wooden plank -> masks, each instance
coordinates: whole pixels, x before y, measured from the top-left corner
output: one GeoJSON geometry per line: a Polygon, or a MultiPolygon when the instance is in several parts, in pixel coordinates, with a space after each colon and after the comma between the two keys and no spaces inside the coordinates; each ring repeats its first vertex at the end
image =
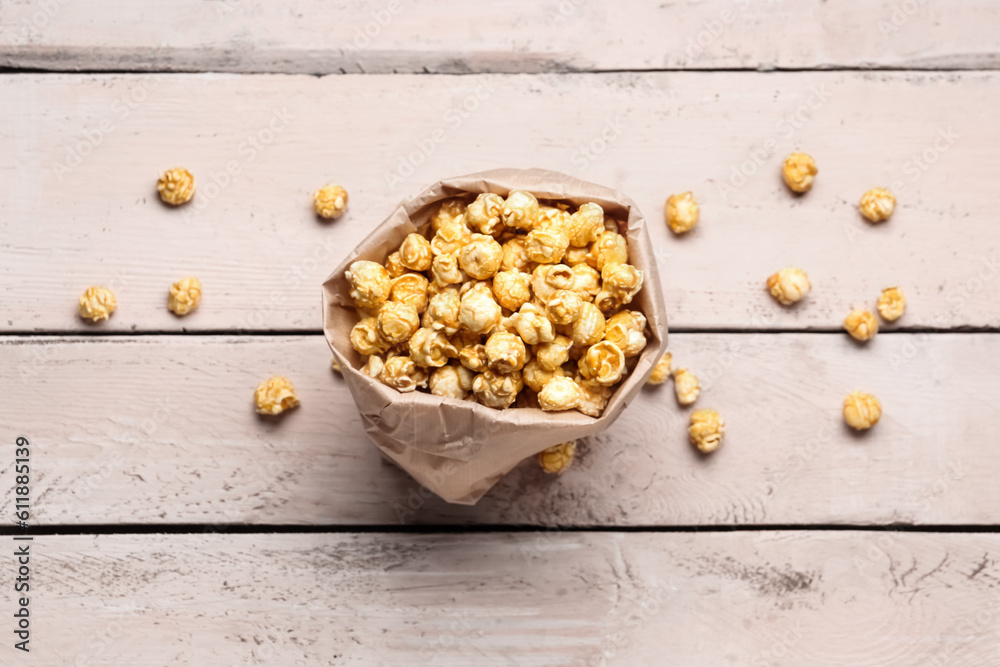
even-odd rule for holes
{"type": "Polygon", "coordinates": [[[909,327],[1000,326],[998,266],[1000,193],[988,179],[1000,169],[1000,129],[992,111],[1000,105],[1000,76],[992,74],[702,73],[444,77],[402,76],[297,77],[209,75],[24,75],[0,77],[5,102],[0,107],[0,280],[5,306],[0,325],[6,331],[318,330],[320,319],[319,285],[333,266],[404,198],[438,178],[502,166],[549,167],[621,189],[646,213],[659,251],[671,328],[837,329],[851,307],[872,304],[882,288],[899,284],[910,298],[910,309],[899,324],[909,327]],[[762,289],[766,276],[788,263],[808,269],[815,287],[807,301],[792,309],[779,307],[762,289]],[[200,178],[200,192],[189,207],[170,211],[155,197],[154,182],[161,169],[184,164],[200,178]],[[673,238],[661,221],[664,196],[691,188],[702,201],[702,225],[684,239],[673,238]],[[778,177],[782,156],[799,147],[815,154],[821,169],[814,190],[803,198],[792,198],[778,177]],[[120,307],[110,322],[95,329],[76,318],[76,299],[86,286],[106,282],[118,291],[120,307]],[[331,225],[318,222],[309,206],[312,189],[329,180],[344,181],[351,194],[349,214],[331,225]],[[875,185],[890,185],[899,192],[900,206],[891,222],[875,227],[863,222],[855,208],[861,193],[875,185]],[[165,308],[167,286],[187,273],[200,276],[205,286],[204,304],[194,315],[178,320],[165,308]]]}
{"type": "Polygon", "coordinates": [[[829,4],[820,0],[720,0],[655,3],[631,0],[609,4],[593,0],[554,0],[471,4],[455,0],[428,2],[385,0],[375,3],[300,1],[292,7],[255,0],[222,0],[215,2],[153,0],[125,7],[109,2],[23,1],[7,2],[0,17],[0,62],[1,66],[66,70],[127,70],[309,73],[480,72],[521,72],[660,69],[882,67],[901,68],[993,68],[1000,52],[994,31],[998,8],[988,0],[967,0],[961,3],[851,0],[829,4]]]}
{"type": "MultiPolygon", "coordinates": [[[[840,334],[675,334],[670,337],[675,363],[700,375],[705,389],[695,407],[716,407],[728,423],[724,448],[711,457],[700,457],[687,442],[688,409],[678,408],[670,385],[642,392],[607,434],[582,442],[577,463],[561,477],[547,477],[531,459],[513,471],[475,507],[450,506],[433,497],[380,455],[367,439],[347,389],[328,366],[330,356],[322,337],[165,337],[57,339],[7,338],[2,347],[5,371],[0,381],[10,439],[21,433],[33,442],[32,520],[47,525],[95,524],[273,524],[318,525],[480,524],[587,526],[983,524],[1000,524],[1000,459],[993,444],[1000,413],[993,399],[1000,389],[1000,336],[984,334],[881,335],[862,348],[840,334]],[[302,406],[279,421],[257,418],[251,407],[255,384],[276,372],[290,377],[302,398],[302,406]],[[852,390],[873,391],[882,401],[885,416],[872,431],[858,437],[843,424],[840,414],[843,397],[852,390]]],[[[13,487],[4,487],[0,515],[14,516],[13,487]]],[[[0,471],[11,472],[13,456],[0,463],[0,471]]]]}
{"type": "Polygon", "coordinates": [[[649,534],[645,533],[329,534],[40,536],[33,543],[30,645],[32,664],[416,665],[651,665],[655,664],[702,665],[848,665],[890,667],[909,665],[994,665],[1000,650],[1000,536],[993,534],[918,534],[879,532],[769,532],[649,534]]]}

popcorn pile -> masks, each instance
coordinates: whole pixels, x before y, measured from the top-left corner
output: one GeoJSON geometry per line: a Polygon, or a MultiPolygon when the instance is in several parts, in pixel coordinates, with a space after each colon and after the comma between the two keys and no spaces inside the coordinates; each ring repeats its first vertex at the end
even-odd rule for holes
{"type": "Polygon", "coordinates": [[[575,210],[565,203],[539,202],[532,193],[514,190],[505,198],[493,193],[480,194],[471,204],[457,198],[442,201],[433,213],[426,233],[410,233],[383,264],[364,260],[353,262],[345,273],[360,318],[349,336],[355,351],[367,357],[362,372],[403,393],[423,388],[438,396],[477,401],[491,408],[538,407],[546,411],[576,410],[594,417],[600,416],[614,388],[631,370],[647,342],[646,317],[636,309],[627,309],[642,287],[644,273],[629,263],[628,245],[618,222],[606,217],[601,205],[585,202],[575,210]]]}

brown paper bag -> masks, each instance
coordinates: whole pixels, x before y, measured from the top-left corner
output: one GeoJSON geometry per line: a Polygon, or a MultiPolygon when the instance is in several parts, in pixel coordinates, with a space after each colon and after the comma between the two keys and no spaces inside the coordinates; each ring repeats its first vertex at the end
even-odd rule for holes
{"type": "Polygon", "coordinates": [[[619,192],[557,172],[538,169],[500,169],[443,180],[400,206],[337,267],[323,285],[324,311],[324,332],[358,408],[369,436],[384,454],[411,474],[417,481],[450,503],[473,504],[501,477],[521,461],[552,445],[594,435],[608,428],[643,385],[666,347],[667,325],[656,261],[642,216],[634,203],[619,192]],[[470,202],[478,193],[491,192],[505,196],[514,189],[527,190],[541,200],[562,200],[577,205],[592,201],[602,206],[608,216],[626,222],[631,263],[644,272],[643,287],[633,302],[645,314],[651,336],[633,371],[615,388],[607,407],[598,419],[573,411],[552,413],[533,408],[494,409],[474,402],[445,398],[418,391],[403,394],[359,372],[364,360],[352,347],[348,335],[358,319],[344,274],[351,262],[362,259],[384,263],[388,255],[397,249],[407,234],[426,227],[436,201],[467,194],[470,202]]]}

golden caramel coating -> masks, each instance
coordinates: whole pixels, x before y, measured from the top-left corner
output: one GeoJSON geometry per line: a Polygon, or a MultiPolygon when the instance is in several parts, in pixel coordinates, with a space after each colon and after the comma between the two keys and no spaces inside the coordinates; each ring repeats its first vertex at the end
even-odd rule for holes
{"type": "Polygon", "coordinates": [[[329,184],[317,190],[314,194],[314,209],[317,215],[326,219],[335,219],[341,217],[345,211],[348,203],[348,193],[342,186],[335,184],[329,184]]]}
{"type": "Polygon", "coordinates": [[[855,339],[863,342],[869,340],[875,336],[878,330],[878,321],[874,314],[868,311],[859,309],[851,312],[845,319],[843,325],[846,331],[855,339]]]}
{"type": "Polygon", "coordinates": [[[484,346],[489,368],[500,374],[505,374],[521,370],[525,365],[527,354],[524,343],[520,337],[512,333],[504,332],[497,332],[490,335],[484,346]]]}
{"type": "Polygon", "coordinates": [[[539,344],[534,347],[534,356],[538,363],[543,369],[550,370],[555,370],[559,368],[569,360],[569,352],[572,345],[571,339],[562,335],[556,335],[553,341],[539,344]]]}
{"type": "Polygon", "coordinates": [[[580,403],[577,408],[581,413],[595,418],[600,416],[605,408],[609,400],[612,393],[612,388],[601,384],[592,380],[587,380],[581,377],[577,377],[576,381],[581,390],[581,396],[580,403]]]}
{"type": "Polygon", "coordinates": [[[462,366],[476,373],[481,373],[485,371],[489,368],[489,362],[484,344],[474,344],[459,348],[459,354],[458,359],[462,366]]]}
{"type": "Polygon", "coordinates": [[[575,456],[576,447],[575,440],[550,447],[540,452],[537,457],[540,466],[545,473],[550,474],[560,474],[570,467],[575,456]]]}
{"type": "Polygon", "coordinates": [[[458,252],[450,254],[439,254],[434,256],[430,272],[434,283],[439,286],[444,286],[464,283],[468,277],[460,268],[458,258],[458,252]]]}
{"type": "Polygon", "coordinates": [[[340,364],[335,357],[331,361],[331,370],[339,374],[343,374],[343,370],[340,364]]]}
{"type": "Polygon", "coordinates": [[[697,377],[687,369],[678,369],[673,372],[676,396],[679,404],[686,406],[693,404],[700,395],[700,383],[697,377]]]}
{"type": "Polygon", "coordinates": [[[436,368],[430,373],[429,384],[430,392],[435,395],[462,400],[467,398],[472,389],[475,374],[468,369],[458,364],[452,364],[436,368]]]}
{"type": "Polygon", "coordinates": [[[168,308],[178,316],[183,316],[191,312],[199,305],[202,295],[202,287],[198,278],[194,277],[185,277],[170,286],[168,300],[168,308]]]}
{"type": "Polygon", "coordinates": [[[412,306],[418,313],[423,313],[426,309],[429,301],[428,290],[429,282],[423,275],[416,273],[407,273],[392,280],[392,286],[390,292],[389,301],[405,303],[412,306]]]}
{"type": "Polygon", "coordinates": [[[672,354],[666,351],[661,357],[656,364],[646,384],[655,386],[663,384],[672,374],[672,354]]]}
{"type": "Polygon", "coordinates": [[[397,355],[386,360],[379,378],[381,382],[402,392],[410,392],[420,387],[427,387],[428,377],[426,370],[417,365],[408,355],[397,355]]]}
{"type": "Polygon", "coordinates": [[[610,386],[621,380],[625,372],[625,356],[622,350],[616,345],[608,341],[601,341],[589,347],[579,362],[579,372],[585,379],[595,381],[603,385],[610,386]]]}
{"type": "Polygon", "coordinates": [[[426,238],[419,234],[415,233],[409,233],[400,246],[399,251],[399,260],[401,265],[406,268],[413,271],[425,271],[430,269],[433,259],[433,254],[430,243],[426,238]]]}
{"type": "Polygon", "coordinates": [[[533,264],[527,254],[525,237],[521,236],[517,236],[506,241],[502,245],[502,253],[501,270],[508,271],[516,270],[530,272],[533,264]]]}
{"type": "Polygon", "coordinates": [[[437,232],[444,225],[456,221],[464,221],[464,215],[466,211],[466,205],[461,199],[446,199],[439,203],[431,216],[430,221],[432,231],[437,232]]]}
{"type": "Polygon", "coordinates": [[[256,412],[267,415],[277,415],[287,410],[295,408],[299,405],[299,400],[296,395],[292,384],[285,376],[274,376],[259,384],[254,395],[256,412]]]}
{"type": "Polygon", "coordinates": [[[607,319],[604,334],[604,339],[618,346],[623,352],[626,358],[637,356],[645,348],[647,341],[644,333],[647,322],[645,316],[638,311],[624,310],[613,315],[607,319]]]}
{"type": "Polygon", "coordinates": [[[700,217],[700,208],[691,191],[670,195],[665,203],[665,215],[667,223],[672,232],[676,234],[682,234],[688,232],[698,224],[700,217]]]}
{"type": "Polygon", "coordinates": [[[80,296],[78,308],[81,317],[94,323],[104,320],[108,320],[111,314],[116,310],[117,304],[114,292],[104,287],[94,286],[89,288],[80,296]]]}
{"type": "Polygon", "coordinates": [[[542,343],[552,342],[556,336],[552,323],[545,315],[541,308],[532,303],[524,303],[519,310],[503,321],[503,327],[508,331],[516,331],[524,343],[531,345],[542,343]]]}
{"type": "Polygon", "coordinates": [[[593,302],[603,314],[608,315],[618,311],[623,305],[619,297],[615,294],[602,288],[594,298],[593,302]]]}
{"type": "Polygon", "coordinates": [[[523,386],[523,382],[520,371],[515,371],[509,374],[499,374],[491,370],[487,370],[473,378],[473,392],[483,405],[493,408],[507,408],[513,403],[523,386]]]}
{"type": "Polygon", "coordinates": [[[605,264],[617,262],[624,263],[628,261],[628,249],[626,239],[618,233],[605,231],[599,237],[591,247],[591,253],[588,263],[600,272],[605,264]]]}
{"type": "Polygon", "coordinates": [[[700,409],[692,412],[691,417],[691,423],[689,427],[689,441],[702,453],[707,454],[716,451],[722,443],[725,427],[724,421],[715,409],[700,409]]]}
{"type": "Polygon", "coordinates": [[[458,357],[458,351],[445,334],[437,330],[422,327],[416,330],[409,339],[408,345],[409,355],[415,364],[422,367],[441,367],[448,363],[448,359],[458,357]]]}
{"type": "Polygon", "coordinates": [[[499,327],[502,317],[501,307],[494,298],[490,284],[486,282],[475,283],[461,298],[459,321],[462,327],[471,332],[479,334],[486,334],[499,327]]]}
{"type": "Polygon", "coordinates": [[[585,203],[574,213],[570,217],[566,228],[569,238],[569,244],[574,247],[579,248],[587,247],[598,239],[605,230],[604,225],[604,212],[601,206],[595,203],[585,203]]]}
{"type": "Polygon", "coordinates": [[[539,407],[544,411],[562,411],[575,409],[579,406],[582,396],[582,391],[575,381],[569,377],[553,377],[538,393],[538,399],[539,407]]]}
{"type": "Polygon", "coordinates": [[[523,191],[515,190],[509,193],[502,209],[502,221],[506,226],[524,231],[529,231],[533,229],[539,217],[539,203],[533,194],[523,191]]]}
{"type": "Polygon", "coordinates": [[[543,264],[536,267],[532,272],[531,285],[533,293],[542,303],[546,302],[557,290],[573,288],[575,276],[572,268],[563,264],[543,264]]]}
{"type": "Polygon", "coordinates": [[[642,271],[629,263],[611,262],[604,265],[601,273],[602,281],[602,290],[610,292],[621,305],[629,304],[642,287],[644,275],[642,271]]]}
{"type": "Polygon", "coordinates": [[[367,317],[360,320],[352,329],[350,336],[352,347],[361,355],[376,355],[383,354],[391,347],[391,343],[384,338],[379,330],[376,317],[367,317]]]}
{"type": "Polygon", "coordinates": [[[796,303],[805,297],[811,289],[811,283],[805,271],[795,267],[785,267],[769,277],[767,281],[767,287],[772,297],[783,305],[787,306],[796,303]]]}
{"type": "Polygon", "coordinates": [[[562,367],[556,367],[552,369],[548,369],[541,366],[537,359],[533,359],[525,364],[522,373],[523,382],[532,390],[536,392],[541,392],[546,385],[555,377],[564,377],[567,375],[562,367]]]}
{"type": "Polygon", "coordinates": [[[492,283],[493,292],[499,304],[504,308],[511,311],[516,311],[525,303],[531,299],[531,275],[517,270],[511,271],[500,271],[494,277],[492,283]]]}
{"type": "Polygon", "coordinates": [[[472,233],[465,224],[463,216],[453,220],[445,222],[439,227],[430,242],[432,252],[436,255],[454,254],[460,251],[471,239],[472,233]]]}
{"type": "Polygon", "coordinates": [[[370,355],[360,370],[364,374],[373,379],[379,379],[379,378],[384,366],[384,359],[378,355],[370,355]]]}
{"type": "Polygon", "coordinates": [[[589,245],[584,247],[572,247],[568,248],[561,262],[571,267],[587,263],[590,254],[590,249],[589,245]]]}
{"type": "Polygon", "coordinates": [[[545,303],[544,312],[546,316],[554,325],[570,325],[579,317],[584,301],[577,293],[570,290],[562,289],[554,292],[545,303]]]}
{"type": "Polygon", "coordinates": [[[195,194],[195,184],[193,175],[186,169],[177,167],[166,171],[158,178],[157,187],[159,195],[163,202],[173,206],[178,206],[189,202],[195,194]]]}
{"type": "Polygon", "coordinates": [[[359,260],[352,263],[345,272],[345,277],[351,285],[350,295],[357,307],[365,309],[375,310],[381,307],[388,299],[392,284],[390,275],[384,267],[373,261],[359,260]]]}
{"type": "Polygon", "coordinates": [[[468,243],[459,251],[459,264],[462,270],[471,277],[478,280],[484,280],[492,278],[500,268],[502,257],[502,248],[493,237],[485,234],[472,234],[468,243]]]}
{"type": "Polygon", "coordinates": [[[579,315],[572,325],[570,337],[575,347],[592,346],[603,339],[606,323],[605,317],[595,305],[585,301],[581,306],[579,315]]]}
{"type": "Polygon", "coordinates": [[[787,156],[783,164],[782,175],[787,186],[796,193],[804,193],[811,189],[815,176],[818,172],[814,159],[810,155],[803,153],[793,153],[787,156]]]}
{"type": "Polygon", "coordinates": [[[896,198],[888,189],[878,187],[868,190],[862,197],[859,204],[859,209],[863,216],[871,222],[876,223],[882,222],[889,219],[893,214],[896,204],[896,198]]]}
{"type": "Polygon", "coordinates": [[[865,430],[875,425],[881,417],[881,405],[879,401],[874,395],[861,392],[854,392],[845,397],[843,408],[843,416],[846,423],[851,427],[857,430],[865,430]]]}
{"type": "Polygon", "coordinates": [[[427,308],[423,315],[422,326],[440,331],[449,336],[453,335],[461,328],[459,319],[461,304],[458,290],[454,288],[447,288],[429,298],[427,308]]]}
{"type": "Polygon", "coordinates": [[[906,307],[906,300],[904,295],[898,287],[889,287],[882,291],[878,300],[877,308],[883,319],[889,322],[897,320],[904,314],[906,307]]]}
{"type": "Polygon", "coordinates": [[[536,226],[527,234],[525,247],[528,256],[531,261],[543,264],[555,264],[561,261],[569,245],[569,237],[563,228],[551,223],[543,226],[536,226]]]}
{"type": "Polygon", "coordinates": [[[390,301],[383,305],[377,315],[377,326],[379,332],[385,340],[392,344],[398,344],[405,343],[417,330],[420,326],[420,317],[414,306],[401,302],[390,301]]]}
{"type": "Polygon", "coordinates": [[[478,195],[475,201],[466,208],[465,217],[466,225],[482,234],[495,236],[505,229],[501,219],[504,200],[501,196],[491,193],[483,193],[478,195]]]}
{"type": "Polygon", "coordinates": [[[400,253],[398,250],[389,255],[386,261],[385,267],[391,278],[396,278],[408,272],[408,269],[402,265],[400,253]]]}
{"type": "Polygon", "coordinates": [[[571,289],[587,301],[592,301],[601,290],[600,279],[600,273],[595,269],[587,264],[579,264],[572,267],[571,271],[573,275],[571,289]]]}

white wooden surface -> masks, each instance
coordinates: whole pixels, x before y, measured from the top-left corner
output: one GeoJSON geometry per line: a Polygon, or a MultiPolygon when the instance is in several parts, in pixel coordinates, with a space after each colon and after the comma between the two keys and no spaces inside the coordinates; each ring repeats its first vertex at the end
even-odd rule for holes
{"type": "Polygon", "coordinates": [[[0,241],[6,261],[0,267],[4,304],[0,328],[7,331],[319,330],[319,285],[334,265],[404,199],[440,178],[499,166],[546,166],[618,188],[633,198],[647,217],[662,260],[661,272],[672,329],[836,329],[854,306],[872,306],[882,288],[899,284],[911,302],[900,327],[1000,326],[1000,232],[995,222],[1000,193],[993,185],[1000,174],[1000,75],[993,73],[716,73],[550,75],[546,76],[343,76],[339,77],[200,75],[9,75],[0,77],[5,96],[0,112],[0,241]],[[764,290],[765,277],[789,263],[807,268],[815,288],[807,301],[790,310],[777,305],[764,290]],[[158,171],[176,164],[192,169],[202,186],[193,204],[170,211],[154,195],[158,171]],[[665,196],[691,188],[702,201],[702,223],[689,237],[674,238],[661,220],[665,196]],[[795,199],[779,180],[781,159],[797,147],[815,154],[821,170],[812,193],[795,199]],[[121,306],[110,322],[94,328],[75,315],[77,295],[94,283],[114,286],[121,306]],[[901,203],[892,222],[876,227],[863,222],[855,207],[865,189],[894,183],[901,203]],[[331,225],[318,222],[311,210],[311,192],[329,180],[343,182],[351,193],[349,214],[331,225]],[[178,320],[164,306],[169,283],[191,273],[205,283],[204,305],[190,317],[178,320]],[[729,181],[744,162],[753,175],[733,187],[729,181]],[[590,163],[582,151],[591,143],[602,151],[590,163]],[[789,123],[800,107],[804,121],[797,130],[789,123]],[[751,156],[766,153],[759,168],[751,156]],[[230,180],[227,165],[240,173],[230,180]]]}
{"type": "Polygon", "coordinates": [[[884,67],[895,68],[996,68],[1000,51],[995,29],[999,11],[992,1],[898,0],[682,0],[673,2],[574,0],[543,0],[531,3],[448,0],[380,0],[370,3],[316,0],[276,3],[259,0],[149,0],[139,3],[12,0],[0,10],[0,66],[68,70],[223,71],[305,73],[416,73],[521,72],[663,69],[884,67]]]}

